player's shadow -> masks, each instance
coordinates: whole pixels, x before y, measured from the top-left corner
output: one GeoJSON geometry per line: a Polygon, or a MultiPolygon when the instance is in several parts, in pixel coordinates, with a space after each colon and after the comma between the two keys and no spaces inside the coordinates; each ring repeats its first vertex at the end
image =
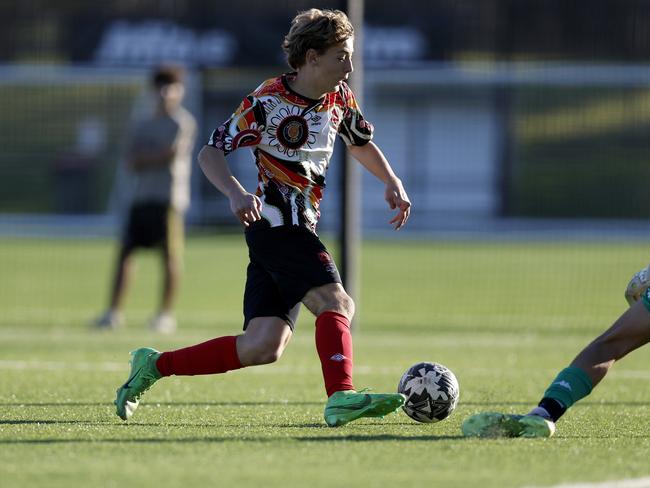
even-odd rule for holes
{"type": "MultiPolygon", "coordinates": [[[[144,406],[169,406],[188,407],[195,406],[200,407],[213,406],[217,407],[222,406],[322,406],[324,402],[294,401],[283,401],[220,401],[186,402],[151,402],[144,406]]],[[[113,406],[113,402],[0,402],[0,407],[4,406],[9,407],[68,407],[113,406]]]]}
{"type": "Polygon", "coordinates": [[[104,422],[91,421],[75,420],[60,420],[42,419],[40,420],[0,420],[0,425],[38,425],[55,424],[94,425],[105,425],[113,423],[108,421],[104,422]]]}
{"type": "MultiPolygon", "coordinates": [[[[638,406],[643,407],[648,406],[648,401],[600,401],[596,400],[594,401],[582,401],[571,408],[591,406],[628,406],[633,407],[638,406]]],[[[500,406],[504,407],[513,406],[518,406],[522,405],[528,407],[533,406],[535,402],[527,402],[502,400],[497,402],[490,401],[482,402],[478,401],[470,402],[461,402],[462,406],[478,407],[495,406],[500,406]]]]}
{"type": "MultiPolygon", "coordinates": [[[[166,437],[132,438],[86,438],[82,439],[58,438],[24,439],[0,439],[0,445],[37,445],[60,444],[100,444],[104,443],[111,444],[184,444],[241,442],[270,443],[288,438],[281,436],[259,437],[246,437],[234,439],[230,436],[213,436],[207,437],[170,438],[166,437]]],[[[408,442],[417,441],[440,441],[465,439],[461,436],[437,436],[433,435],[427,436],[423,435],[417,436],[402,436],[383,434],[376,435],[359,435],[310,437],[302,436],[292,438],[300,442],[383,442],[388,441],[397,442],[404,441],[408,442]]]]}
{"type": "MultiPolygon", "coordinates": [[[[213,401],[179,402],[172,401],[160,402],[151,402],[142,406],[154,406],[201,407],[212,406],[217,407],[222,406],[226,407],[231,406],[249,406],[253,407],[260,406],[283,406],[287,407],[294,406],[322,406],[324,402],[318,401],[213,401]]],[[[113,402],[0,402],[0,407],[96,407],[113,406],[113,402]]],[[[529,407],[535,403],[532,401],[516,401],[502,400],[500,401],[462,401],[460,405],[471,407],[483,407],[500,406],[504,407],[513,406],[522,406],[529,407]]],[[[573,407],[596,406],[640,406],[644,407],[648,405],[648,401],[629,401],[625,402],[617,401],[583,401],[573,407]]]]}
{"type": "MultiPolygon", "coordinates": [[[[110,444],[114,443],[119,444],[182,444],[205,443],[221,443],[232,442],[233,438],[229,436],[221,437],[203,437],[181,438],[172,439],[168,438],[144,438],[132,439],[116,438],[107,438],[103,439],[97,438],[76,439],[56,438],[34,439],[0,439],[0,445],[11,445],[22,444],[29,445],[52,444],[99,444],[106,443],[110,444]]],[[[250,437],[252,438],[237,439],[238,442],[244,441],[257,442],[276,442],[281,438],[250,437]]]]}
{"type": "MultiPolygon", "coordinates": [[[[171,428],[212,427],[219,428],[225,425],[221,422],[208,423],[204,422],[197,423],[189,422],[175,423],[165,422],[124,422],[112,418],[106,421],[90,420],[66,420],[44,419],[10,419],[0,420],[0,425],[75,425],[98,426],[112,426],[129,428],[136,427],[162,427],[171,428]]],[[[321,423],[273,424],[275,423],[266,423],[250,422],[248,423],[234,424],[230,423],[226,425],[231,428],[243,428],[248,429],[252,427],[263,428],[302,429],[307,428],[329,429],[330,428],[321,423]]]]}
{"type": "Polygon", "coordinates": [[[331,436],[308,436],[294,437],[294,440],[305,442],[334,442],[338,441],[351,442],[380,442],[389,441],[402,442],[425,441],[442,441],[466,439],[463,435],[432,435],[402,436],[390,434],[378,434],[374,435],[370,434],[351,434],[353,435],[331,436]]]}

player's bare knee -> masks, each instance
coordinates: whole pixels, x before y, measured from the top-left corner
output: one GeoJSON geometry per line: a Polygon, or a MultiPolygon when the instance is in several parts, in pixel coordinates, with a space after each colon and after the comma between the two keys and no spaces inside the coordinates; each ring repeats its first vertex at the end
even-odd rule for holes
{"type": "Polygon", "coordinates": [[[354,315],[354,300],[340,286],[340,288],[329,293],[317,297],[317,300],[306,300],[303,302],[314,315],[318,316],[324,312],[335,312],[345,316],[351,320],[354,315]]]}
{"type": "Polygon", "coordinates": [[[347,317],[351,320],[355,313],[355,305],[354,301],[350,296],[345,293],[340,298],[337,305],[338,310],[335,310],[339,313],[347,317]]]}
{"type": "Polygon", "coordinates": [[[340,283],[335,283],[316,288],[307,293],[302,302],[316,317],[324,312],[329,311],[339,313],[351,319],[354,315],[355,311],[355,305],[353,300],[346,292],[340,283]]]}
{"type": "Polygon", "coordinates": [[[278,347],[272,348],[261,348],[255,351],[254,355],[252,357],[253,363],[257,365],[270,364],[278,361],[282,354],[284,349],[283,347],[278,347]]]}
{"type": "Polygon", "coordinates": [[[277,361],[281,356],[284,350],[286,343],[280,340],[273,339],[251,342],[245,342],[241,352],[247,365],[256,365],[269,364],[277,361]]]}
{"type": "Polygon", "coordinates": [[[330,311],[331,312],[335,312],[345,316],[351,320],[355,312],[355,305],[353,299],[345,293],[338,293],[322,303],[320,307],[314,312],[317,316],[324,312],[330,311]]]}
{"type": "Polygon", "coordinates": [[[248,322],[246,330],[242,335],[238,337],[237,346],[237,352],[242,365],[248,366],[255,365],[268,364],[277,361],[281,356],[291,337],[291,330],[288,323],[276,317],[259,317],[253,319],[248,322]]]}
{"type": "Polygon", "coordinates": [[[239,359],[243,366],[254,366],[268,364],[275,362],[278,358],[266,351],[260,350],[248,350],[241,354],[239,359]]]}

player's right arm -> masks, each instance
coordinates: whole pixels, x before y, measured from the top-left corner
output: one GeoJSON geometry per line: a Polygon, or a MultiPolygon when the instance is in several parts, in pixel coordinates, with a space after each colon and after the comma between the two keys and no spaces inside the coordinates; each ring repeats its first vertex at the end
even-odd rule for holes
{"type": "Polygon", "coordinates": [[[244,226],[248,226],[261,218],[261,211],[262,205],[261,201],[257,196],[246,191],[237,179],[233,175],[229,167],[224,154],[221,150],[209,145],[205,145],[201,150],[198,155],[199,164],[203,172],[210,182],[222,193],[227,196],[230,202],[230,207],[232,212],[244,226]]]}

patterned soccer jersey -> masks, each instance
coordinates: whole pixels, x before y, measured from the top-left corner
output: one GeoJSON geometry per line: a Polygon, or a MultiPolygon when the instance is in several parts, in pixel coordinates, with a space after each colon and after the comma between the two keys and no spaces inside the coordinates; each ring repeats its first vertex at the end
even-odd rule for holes
{"type": "Polygon", "coordinates": [[[263,201],[262,220],[254,224],[253,228],[260,226],[273,227],[286,225],[303,226],[315,233],[320,214],[319,207],[325,185],[325,174],[330,162],[337,132],[348,145],[364,145],[372,139],[373,127],[363,117],[350,88],[343,82],[337,92],[328,94],[319,100],[308,99],[291,90],[288,81],[295,77],[295,72],[267,80],[243,100],[234,114],[212,133],[208,144],[223,151],[225,155],[240,147],[252,148],[258,170],[258,188],[256,193],[263,201]]]}

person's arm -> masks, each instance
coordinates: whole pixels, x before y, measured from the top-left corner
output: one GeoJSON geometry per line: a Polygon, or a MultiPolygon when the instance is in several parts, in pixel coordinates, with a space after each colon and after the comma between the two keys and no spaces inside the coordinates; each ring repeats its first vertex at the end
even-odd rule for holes
{"type": "Polygon", "coordinates": [[[177,149],[176,149],[175,145],[160,149],[144,151],[142,150],[132,152],[129,159],[129,164],[131,168],[137,171],[149,168],[162,167],[169,166],[170,163],[175,157],[177,149]]]}
{"type": "Polygon", "coordinates": [[[168,167],[176,156],[177,150],[177,146],[176,142],[180,129],[177,130],[173,138],[166,143],[162,144],[161,143],[153,144],[148,135],[148,131],[151,130],[151,120],[143,120],[132,127],[129,131],[131,141],[129,145],[127,162],[130,168],[137,172],[152,169],[168,167]]]}
{"type": "Polygon", "coordinates": [[[237,179],[232,175],[224,154],[221,150],[206,144],[200,151],[198,155],[199,164],[203,172],[210,182],[222,193],[227,196],[230,202],[230,208],[233,213],[244,226],[249,226],[251,223],[261,219],[261,213],[262,205],[261,201],[257,196],[246,191],[237,179]]]}
{"type": "Polygon", "coordinates": [[[388,222],[394,225],[397,231],[407,222],[410,214],[411,203],[401,181],[395,174],[386,158],[380,149],[371,141],[361,146],[349,145],[348,148],[355,159],[356,159],[369,171],[386,185],[385,194],[385,199],[391,209],[398,209],[397,214],[388,222]]]}

